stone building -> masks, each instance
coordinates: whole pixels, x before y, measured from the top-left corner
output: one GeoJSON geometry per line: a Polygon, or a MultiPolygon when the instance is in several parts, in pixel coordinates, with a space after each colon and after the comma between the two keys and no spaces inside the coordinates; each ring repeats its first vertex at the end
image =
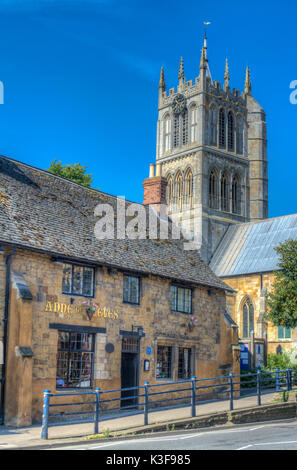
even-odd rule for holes
{"type": "Polygon", "coordinates": [[[265,219],[268,215],[267,162],[267,147],[265,114],[262,108],[252,96],[250,74],[248,67],[246,73],[244,92],[240,94],[238,89],[231,90],[229,84],[229,67],[226,59],[223,88],[218,81],[212,80],[206,53],[207,45],[205,40],[200,62],[200,74],[194,81],[185,79],[182,58],[180,64],[177,89],[172,88],[166,93],[164,70],[161,70],[159,89],[156,162],[161,164],[161,174],[167,181],[167,201],[170,215],[176,223],[181,223],[190,234],[195,234],[202,257],[208,263],[230,224],[265,219]]]}
{"type": "MultiPolygon", "coordinates": [[[[99,191],[87,188],[50,173],[4,157],[0,157],[0,227],[0,334],[1,412],[6,424],[25,426],[41,420],[43,390],[86,390],[99,386],[104,390],[133,386],[144,382],[157,383],[186,379],[194,375],[200,378],[222,376],[232,370],[239,371],[237,329],[226,312],[226,293],[233,290],[216,276],[196,251],[184,251],[184,240],[172,240],[170,226],[168,238],[161,240],[159,235],[150,240],[146,231],[140,240],[137,235],[139,220],[134,217],[135,206],[130,203],[99,191]],[[99,239],[97,229],[103,213],[111,210],[112,218],[109,227],[114,224],[116,235],[115,239],[99,239]],[[124,209],[124,222],[132,235],[133,229],[137,236],[124,237],[119,222],[122,215],[118,205],[124,209]],[[196,327],[190,324],[193,316],[197,320],[196,327]]],[[[156,212],[152,212],[145,206],[138,204],[136,209],[151,218],[154,213],[158,228],[161,222],[156,212]]]]}
{"type": "MultiPolygon", "coordinates": [[[[250,71],[247,67],[243,92],[230,88],[229,64],[226,58],[223,88],[218,81],[212,79],[207,57],[207,41],[205,37],[201,55],[199,76],[193,80],[185,80],[183,58],[180,62],[177,87],[166,91],[164,70],[161,68],[158,107],[156,170],[151,166],[149,179],[144,182],[154,196],[150,201],[157,203],[157,196],[166,193],[166,202],[171,219],[184,228],[185,237],[194,238],[201,255],[219,277],[235,290],[228,302],[229,312],[239,328],[240,340],[244,349],[241,362],[249,354],[249,366],[265,362],[266,353],[284,350],[290,351],[296,347],[296,332],[287,331],[267,323],[263,318],[266,313],[265,300],[266,294],[273,286],[273,270],[277,269],[277,256],[273,248],[287,239],[297,237],[295,215],[277,219],[268,219],[267,137],[266,132],[265,112],[252,95],[250,71]]],[[[149,202],[150,198],[146,193],[144,203],[149,202]]]]}

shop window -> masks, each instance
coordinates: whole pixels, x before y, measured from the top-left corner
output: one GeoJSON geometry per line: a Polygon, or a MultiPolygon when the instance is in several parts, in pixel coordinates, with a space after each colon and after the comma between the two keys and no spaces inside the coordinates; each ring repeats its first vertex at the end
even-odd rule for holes
{"type": "Polygon", "coordinates": [[[140,294],[140,281],[138,277],[131,276],[127,275],[124,275],[124,283],[123,296],[123,300],[125,303],[138,304],[139,304],[140,297],[139,292],[140,294]]]}
{"type": "Polygon", "coordinates": [[[191,289],[172,285],[170,289],[171,289],[171,310],[183,313],[188,313],[188,314],[192,313],[192,291],[191,289]]]}
{"type": "Polygon", "coordinates": [[[172,347],[168,346],[158,346],[157,351],[157,359],[156,374],[156,378],[160,379],[167,378],[172,378],[172,347]]]}
{"type": "Polygon", "coordinates": [[[85,296],[92,297],[94,294],[94,268],[80,266],[69,264],[64,264],[63,269],[62,294],[67,294],[85,296]]]}
{"type": "Polygon", "coordinates": [[[188,379],[192,377],[191,362],[192,352],[190,348],[179,348],[178,369],[178,378],[181,379],[188,379]]]}
{"type": "Polygon", "coordinates": [[[279,326],[278,329],[278,339],[291,339],[291,328],[286,328],[282,326],[279,326]]]}
{"type": "Polygon", "coordinates": [[[94,334],[60,331],[59,329],[58,334],[57,369],[56,382],[57,388],[83,388],[92,387],[94,354],[94,334]]]}

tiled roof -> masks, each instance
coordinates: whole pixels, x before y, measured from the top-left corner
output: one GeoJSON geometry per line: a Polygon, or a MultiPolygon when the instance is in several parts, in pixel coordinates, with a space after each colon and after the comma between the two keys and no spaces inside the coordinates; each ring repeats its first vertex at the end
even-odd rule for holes
{"type": "Polygon", "coordinates": [[[274,248],[288,239],[297,239],[297,214],[284,216],[255,222],[233,225],[229,227],[211,260],[210,266],[215,273],[221,277],[234,276],[255,273],[259,273],[270,272],[278,269],[279,258],[277,253],[274,248]]]}
{"type": "Polygon", "coordinates": [[[116,210],[117,198],[97,190],[87,188],[66,179],[0,155],[0,243],[6,242],[63,257],[68,257],[127,270],[151,274],[182,281],[230,290],[228,286],[218,278],[201,258],[198,252],[184,250],[184,240],[155,240],[149,239],[133,240],[129,239],[99,240],[95,237],[94,228],[99,219],[93,212],[98,203],[108,203],[114,208],[116,225],[116,210]]]}

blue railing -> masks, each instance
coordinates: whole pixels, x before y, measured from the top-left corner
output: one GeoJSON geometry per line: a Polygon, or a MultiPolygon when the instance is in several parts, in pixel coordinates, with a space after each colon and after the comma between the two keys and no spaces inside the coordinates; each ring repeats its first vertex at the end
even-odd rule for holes
{"type": "Polygon", "coordinates": [[[172,382],[163,382],[152,384],[146,382],[142,385],[124,389],[104,390],[97,388],[91,391],[79,392],[67,392],[53,393],[49,390],[44,390],[42,425],[42,439],[48,439],[48,427],[68,424],[94,422],[94,433],[99,434],[99,423],[107,419],[114,419],[130,415],[144,414],[144,425],[148,424],[149,413],[153,411],[189,406],[191,416],[195,418],[198,402],[213,400],[229,400],[229,409],[234,410],[234,400],[249,396],[257,396],[257,405],[261,406],[261,398],[265,393],[287,391],[297,388],[297,371],[290,369],[283,370],[277,369],[273,371],[259,371],[254,373],[235,375],[231,372],[228,376],[200,379],[193,377],[187,380],[172,382]],[[67,402],[53,402],[52,398],[67,397],[67,402]],[[79,418],[79,421],[67,421],[69,416],[79,418]],[[69,397],[74,397],[80,401],[69,401],[69,397]],[[83,400],[90,396],[88,401],[83,400]],[[70,412],[65,411],[69,407],[70,412]],[[55,409],[54,413],[49,412],[55,409]]]}

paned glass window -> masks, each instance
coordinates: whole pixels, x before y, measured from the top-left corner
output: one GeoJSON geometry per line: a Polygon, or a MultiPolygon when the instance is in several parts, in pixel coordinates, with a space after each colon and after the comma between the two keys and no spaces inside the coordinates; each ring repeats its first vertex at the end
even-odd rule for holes
{"type": "Polygon", "coordinates": [[[79,388],[92,387],[94,352],[94,334],[58,331],[57,371],[56,378],[56,384],[57,388],[63,387],[64,388],[79,388]]]}
{"type": "Polygon", "coordinates": [[[172,347],[170,346],[158,346],[157,349],[157,357],[156,374],[156,378],[172,378],[172,347]]]}
{"type": "Polygon", "coordinates": [[[191,289],[172,285],[171,288],[171,310],[183,313],[189,313],[189,315],[192,311],[192,291],[191,289]]]}
{"type": "Polygon", "coordinates": [[[179,348],[178,369],[178,378],[181,379],[187,379],[191,378],[192,374],[191,367],[191,362],[192,352],[190,348],[179,348]]]}
{"type": "Polygon", "coordinates": [[[129,303],[135,304],[139,304],[139,298],[140,300],[139,291],[140,281],[138,277],[132,276],[124,275],[124,284],[123,301],[129,303]]]}
{"type": "Polygon", "coordinates": [[[242,315],[243,315],[242,328],[242,337],[245,338],[249,338],[251,335],[251,333],[254,329],[254,310],[252,302],[248,299],[247,299],[243,306],[243,310],[242,315]]]}
{"type": "Polygon", "coordinates": [[[90,268],[76,265],[64,264],[63,269],[62,289],[62,293],[67,294],[78,295],[92,297],[94,292],[94,268],[90,268]]]}
{"type": "Polygon", "coordinates": [[[278,338],[281,339],[290,339],[291,337],[291,328],[287,328],[282,326],[279,326],[278,329],[278,338]]]}

